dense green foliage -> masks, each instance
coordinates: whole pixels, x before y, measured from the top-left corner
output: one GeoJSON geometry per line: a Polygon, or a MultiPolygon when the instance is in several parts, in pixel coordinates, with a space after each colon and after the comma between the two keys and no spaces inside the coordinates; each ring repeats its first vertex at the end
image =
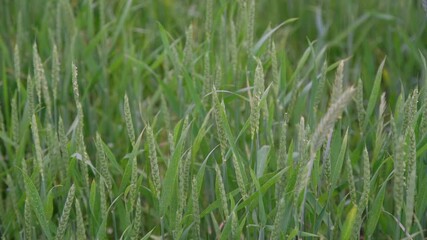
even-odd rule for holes
{"type": "Polygon", "coordinates": [[[388,0],[261,1],[249,0],[230,1],[226,0],[183,1],[163,0],[133,1],[79,0],[0,0],[0,234],[3,239],[239,239],[424,239],[427,235],[427,93],[426,32],[427,18],[420,1],[388,0]]]}

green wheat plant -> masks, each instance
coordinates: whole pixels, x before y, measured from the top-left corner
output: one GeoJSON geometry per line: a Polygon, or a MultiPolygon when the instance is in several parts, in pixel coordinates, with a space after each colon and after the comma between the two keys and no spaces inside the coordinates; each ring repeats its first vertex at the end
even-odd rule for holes
{"type": "Polygon", "coordinates": [[[174,239],[234,239],[410,239],[419,240],[427,238],[427,134],[427,24],[426,1],[361,0],[287,1],[257,1],[253,0],[219,1],[210,0],[192,1],[73,0],[49,1],[2,0],[0,11],[0,239],[174,239]]]}

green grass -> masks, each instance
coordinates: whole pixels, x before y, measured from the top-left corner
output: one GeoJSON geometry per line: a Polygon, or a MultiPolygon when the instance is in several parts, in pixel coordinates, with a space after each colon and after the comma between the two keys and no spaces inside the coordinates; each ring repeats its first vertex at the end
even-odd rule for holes
{"type": "Polygon", "coordinates": [[[423,10],[421,1],[365,0],[286,1],[224,0],[187,1],[155,0],[142,1],[72,0],[2,0],[0,11],[0,232],[2,239],[328,239],[424,239],[427,235],[427,87],[426,38],[427,14],[423,10]]]}

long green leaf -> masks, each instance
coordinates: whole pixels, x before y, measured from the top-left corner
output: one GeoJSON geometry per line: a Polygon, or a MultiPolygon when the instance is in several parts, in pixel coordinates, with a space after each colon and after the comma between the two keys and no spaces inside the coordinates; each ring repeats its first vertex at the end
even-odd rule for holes
{"type": "Polygon", "coordinates": [[[52,239],[52,236],[49,228],[49,224],[46,217],[45,212],[42,201],[36,187],[28,175],[22,171],[22,175],[24,179],[24,182],[27,196],[29,200],[30,205],[34,212],[44,233],[47,238],[48,239],[52,239]]]}
{"type": "Polygon", "coordinates": [[[370,96],[366,112],[365,120],[363,129],[365,130],[369,122],[369,120],[374,111],[375,105],[380,93],[381,82],[383,70],[386,59],[385,57],[384,59],[380,65],[376,74],[376,75],[370,96]]]}

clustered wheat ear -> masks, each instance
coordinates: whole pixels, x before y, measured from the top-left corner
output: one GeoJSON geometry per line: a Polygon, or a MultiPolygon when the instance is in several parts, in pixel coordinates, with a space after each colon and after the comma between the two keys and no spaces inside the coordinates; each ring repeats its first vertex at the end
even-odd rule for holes
{"type": "Polygon", "coordinates": [[[358,236],[360,231],[360,228],[362,224],[362,215],[368,205],[370,190],[370,164],[368,152],[365,145],[365,147],[363,153],[363,188],[359,203],[357,206],[357,212],[356,217],[355,224],[353,227],[353,236],[358,236]]]}
{"type": "Polygon", "coordinates": [[[223,211],[224,216],[226,219],[229,215],[229,212],[226,194],[224,184],[222,179],[222,175],[219,167],[216,163],[215,165],[216,179],[216,184],[218,191],[219,197],[218,197],[221,203],[221,207],[223,211]]]}
{"type": "Polygon", "coordinates": [[[14,73],[17,84],[17,88],[18,92],[20,92],[21,86],[20,78],[21,72],[21,65],[19,49],[18,44],[15,44],[14,51],[13,59],[14,61],[14,73]]]}
{"type": "Polygon", "coordinates": [[[30,75],[28,75],[27,80],[27,99],[26,99],[28,107],[28,121],[31,122],[32,115],[33,115],[35,111],[34,94],[34,82],[30,75]]]}
{"type": "Polygon", "coordinates": [[[42,151],[41,144],[40,140],[38,127],[36,117],[37,116],[33,115],[32,118],[31,126],[33,138],[36,154],[36,161],[35,163],[38,169],[42,180],[42,184],[44,184],[45,183],[44,168],[43,154],[42,151]]]}
{"type": "Polygon", "coordinates": [[[315,93],[314,98],[314,111],[317,111],[320,103],[323,97],[323,92],[325,87],[326,81],[327,77],[326,79],[327,70],[328,66],[326,61],[325,60],[321,69],[321,72],[319,80],[318,87],[315,93]]]}
{"type": "Polygon", "coordinates": [[[194,224],[193,231],[193,235],[194,239],[200,239],[200,225],[201,223],[200,218],[199,201],[198,182],[196,177],[194,177],[192,181],[192,207],[193,207],[192,211],[194,224]]]}
{"type": "Polygon", "coordinates": [[[332,138],[332,132],[333,134],[332,130],[328,135],[327,138],[327,142],[323,144],[323,167],[326,185],[329,189],[331,186],[331,167],[330,150],[332,138]]]}
{"type": "Polygon", "coordinates": [[[38,44],[34,43],[33,48],[33,62],[35,81],[35,86],[38,103],[41,103],[42,94],[42,90],[41,77],[42,79],[41,72],[40,68],[41,66],[41,61],[38,54],[37,45],[38,44]]]}
{"type": "Polygon", "coordinates": [[[257,58],[257,66],[255,71],[254,84],[254,91],[250,102],[251,108],[250,118],[251,128],[251,138],[254,139],[259,130],[260,111],[261,105],[261,98],[264,92],[264,74],[262,65],[261,61],[257,58]]]}
{"type": "Polygon", "coordinates": [[[112,179],[110,173],[108,169],[108,164],[105,153],[103,145],[103,142],[99,134],[100,133],[96,133],[96,139],[95,143],[97,154],[97,162],[100,174],[101,174],[101,178],[105,183],[107,187],[108,190],[111,190],[112,186],[112,179]]]}
{"type": "Polygon", "coordinates": [[[147,140],[148,144],[149,158],[151,169],[151,174],[153,181],[156,193],[156,196],[159,197],[161,186],[161,181],[159,168],[158,164],[156,146],[153,131],[150,125],[147,125],[147,140]]]}
{"type": "Polygon", "coordinates": [[[228,141],[226,137],[225,123],[224,122],[226,121],[223,116],[223,110],[224,112],[223,106],[220,102],[218,96],[215,86],[213,86],[212,93],[212,97],[214,112],[215,126],[216,124],[217,133],[220,144],[220,149],[221,153],[222,161],[225,162],[227,161],[226,154],[228,147],[228,141]]]}
{"type": "Polygon", "coordinates": [[[239,189],[241,195],[243,200],[246,200],[248,197],[247,190],[246,192],[245,182],[243,177],[243,173],[236,155],[233,154],[232,159],[234,170],[235,170],[236,178],[239,189]]]}
{"type": "Polygon", "coordinates": [[[44,69],[42,61],[38,53],[37,46],[35,43],[33,46],[33,56],[34,72],[36,83],[36,87],[38,99],[40,104],[41,104],[42,96],[44,101],[47,111],[47,115],[49,119],[52,119],[52,105],[49,88],[44,69]]]}
{"type": "Polygon", "coordinates": [[[33,224],[32,226],[33,221],[32,220],[32,216],[30,204],[28,198],[28,197],[25,198],[24,209],[24,215],[25,223],[24,225],[25,239],[33,239],[33,233],[32,235],[33,229],[33,224]]]}
{"type": "Polygon", "coordinates": [[[394,143],[394,180],[393,193],[395,204],[395,216],[400,219],[403,202],[404,186],[405,161],[405,157],[404,148],[403,144],[404,144],[404,137],[396,134],[399,134],[395,132],[394,143]]]}
{"type": "Polygon", "coordinates": [[[238,59],[238,53],[237,36],[237,32],[235,24],[233,20],[232,19],[230,24],[231,38],[231,51],[230,49],[231,61],[232,71],[234,78],[237,78],[238,59]]]}
{"type": "Polygon", "coordinates": [[[206,0],[206,12],[205,27],[206,39],[208,46],[209,47],[210,47],[211,41],[212,26],[213,16],[213,6],[214,0],[206,0]]]}
{"type": "Polygon", "coordinates": [[[274,221],[272,234],[270,239],[272,240],[276,240],[281,239],[281,226],[286,209],[285,199],[283,198],[278,202],[277,206],[277,210],[274,221]]]}
{"type": "MultiPolygon", "coordinates": [[[[300,195],[301,192],[304,192],[303,204],[299,205],[299,201],[296,202],[297,206],[298,207],[304,208],[305,195],[307,188],[309,180],[311,176],[312,169],[316,153],[322,145],[327,135],[332,129],[338,119],[341,115],[345,108],[351,100],[355,90],[353,87],[350,87],[340,95],[336,101],[329,108],[325,116],[321,120],[313,134],[310,141],[310,159],[306,165],[304,165],[298,177],[298,184],[296,187],[295,198],[298,200],[300,195]]],[[[299,213],[303,213],[303,209],[302,211],[299,213]]]]}
{"type": "Polygon", "coordinates": [[[137,195],[137,188],[138,182],[137,184],[138,172],[137,174],[138,169],[137,164],[137,160],[136,156],[134,156],[130,159],[131,163],[131,175],[130,186],[129,199],[131,207],[131,209],[134,209],[134,206],[137,195]]]}
{"type": "Polygon", "coordinates": [[[178,239],[178,237],[181,233],[181,223],[184,210],[186,206],[187,195],[188,191],[188,182],[190,178],[191,153],[191,150],[189,150],[186,155],[179,163],[179,169],[178,190],[179,195],[178,204],[178,209],[177,209],[175,225],[176,225],[175,230],[175,235],[178,239]]]}
{"type": "Polygon", "coordinates": [[[127,94],[125,94],[124,99],[124,118],[127,129],[127,132],[132,145],[135,145],[135,134],[134,127],[133,125],[131,112],[129,104],[129,100],[127,94]]]}
{"type": "Polygon", "coordinates": [[[321,120],[311,138],[311,152],[312,154],[316,152],[322,144],[326,135],[328,134],[330,130],[338,119],[345,108],[349,103],[355,91],[354,87],[350,87],[350,88],[343,92],[341,96],[330,106],[325,116],[321,120]]]}
{"type": "Polygon", "coordinates": [[[19,137],[19,121],[18,112],[17,99],[17,95],[15,94],[11,102],[11,110],[12,120],[11,124],[12,126],[12,138],[13,142],[18,143],[19,137]]]}
{"type": "Polygon", "coordinates": [[[413,128],[410,128],[407,133],[407,148],[406,152],[408,166],[407,166],[406,189],[406,193],[405,218],[405,227],[407,231],[410,231],[412,225],[414,213],[414,206],[416,191],[416,172],[417,168],[416,159],[417,151],[416,142],[416,138],[415,133],[413,128]]]}
{"type": "Polygon", "coordinates": [[[210,65],[210,61],[209,52],[207,52],[204,56],[204,73],[203,90],[203,94],[204,96],[208,94],[212,89],[211,88],[213,84],[212,83],[211,70],[210,65]]]}
{"type": "Polygon", "coordinates": [[[331,101],[331,104],[335,103],[338,99],[342,92],[343,81],[344,71],[344,62],[342,59],[339,64],[337,69],[335,79],[332,90],[331,98],[330,103],[331,101]]]}
{"type": "Polygon", "coordinates": [[[56,45],[53,46],[52,55],[52,71],[51,75],[52,77],[52,85],[54,102],[56,102],[58,98],[57,99],[58,91],[58,85],[60,82],[60,62],[57,47],[56,45]]]}
{"type": "Polygon", "coordinates": [[[81,210],[80,203],[78,199],[77,198],[75,203],[76,215],[76,233],[77,239],[82,240],[86,239],[85,226],[85,225],[82,212],[81,210]]]}
{"type": "Polygon", "coordinates": [[[193,25],[192,27],[191,23],[186,32],[186,41],[184,51],[184,64],[187,66],[191,65],[191,62],[193,58],[194,39],[193,38],[193,25]]]}
{"type": "Polygon", "coordinates": [[[65,232],[67,228],[68,221],[72,207],[75,195],[75,188],[74,183],[70,188],[63,210],[59,223],[55,240],[59,240],[63,239],[65,232]]]}
{"type": "Polygon", "coordinates": [[[250,52],[253,45],[253,41],[255,18],[255,0],[248,0],[248,5],[246,16],[246,33],[247,49],[249,56],[250,54],[250,52]]]}
{"type": "Polygon", "coordinates": [[[410,95],[405,103],[404,109],[405,109],[404,113],[404,117],[403,128],[404,133],[409,130],[408,129],[412,128],[416,120],[416,116],[418,99],[418,89],[415,89],[410,95]]]}
{"type": "Polygon", "coordinates": [[[348,180],[349,186],[350,195],[351,201],[353,204],[353,205],[357,205],[357,199],[355,183],[353,171],[353,168],[351,164],[351,160],[348,156],[346,159],[346,168],[348,180]]]}
{"type": "Polygon", "coordinates": [[[273,40],[271,44],[270,54],[271,62],[272,74],[273,90],[276,97],[278,97],[279,87],[280,83],[280,79],[278,63],[277,56],[277,52],[276,48],[275,43],[273,40]]]}
{"type": "Polygon", "coordinates": [[[363,83],[361,79],[359,78],[356,89],[355,99],[357,111],[357,115],[359,124],[359,128],[363,131],[363,126],[365,115],[365,110],[363,104],[363,83]]]}
{"type": "Polygon", "coordinates": [[[136,206],[135,217],[133,223],[133,231],[132,240],[135,240],[139,238],[140,232],[143,225],[142,222],[143,219],[142,218],[143,213],[142,210],[142,205],[140,197],[137,198],[136,206]]]}

